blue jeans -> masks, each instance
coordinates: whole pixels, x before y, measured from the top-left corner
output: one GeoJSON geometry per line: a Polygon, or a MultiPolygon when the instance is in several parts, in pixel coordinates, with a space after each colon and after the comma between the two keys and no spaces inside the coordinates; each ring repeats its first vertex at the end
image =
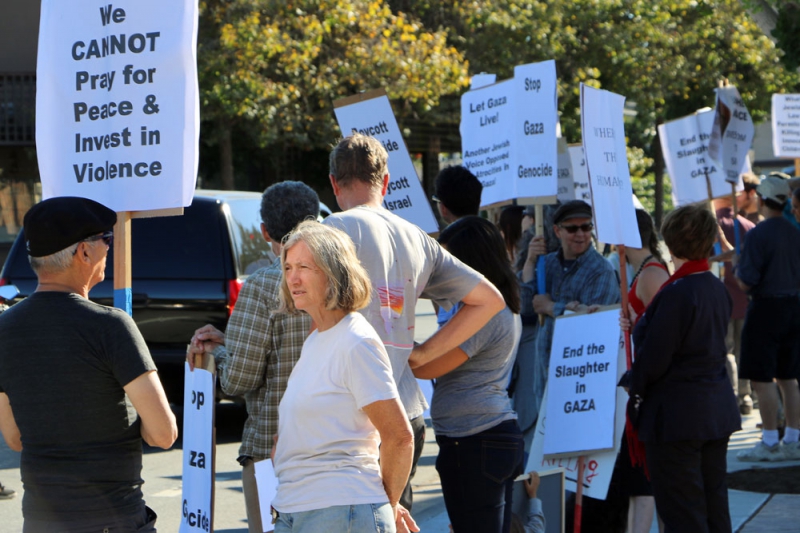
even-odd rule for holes
{"type": "Polygon", "coordinates": [[[455,533],[509,533],[511,517],[511,499],[514,478],[521,473],[524,448],[523,437],[516,420],[510,420],[475,435],[456,438],[437,436],[437,442],[440,448],[435,467],[439,473],[446,508],[455,533]]]}
{"type": "Polygon", "coordinates": [[[328,531],[333,532],[364,533],[396,533],[394,517],[390,504],[367,504],[334,506],[311,511],[291,513],[280,513],[274,529],[274,533],[316,533],[328,531]]]}

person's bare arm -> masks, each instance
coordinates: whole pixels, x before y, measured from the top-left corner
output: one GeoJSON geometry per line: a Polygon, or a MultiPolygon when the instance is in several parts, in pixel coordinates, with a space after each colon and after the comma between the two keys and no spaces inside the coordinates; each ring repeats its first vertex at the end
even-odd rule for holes
{"type": "Polygon", "coordinates": [[[10,404],[8,396],[4,393],[0,393],[0,430],[6,443],[10,449],[18,452],[22,450],[22,446],[20,432],[15,420],[10,404]]]}
{"type": "Polygon", "coordinates": [[[395,398],[390,400],[380,400],[367,405],[362,409],[376,428],[380,436],[381,443],[380,450],[380,461],[381,475],[386,493],[393,510],[396,521],[400,520],[407,524],[413,521],[407,511],[399,505],[399,501],[408,479],[412,463],[414,444],[414,437],[406,415],[400,400],[395,398]]]}
{"type": "Polygon", "coordinates": [[[453,350],[422,366],[411,369],[414,375],[417,379],[436,379],[450,372],[465,362],[469,359],[468,355],[460,348],[454,348],[453,350]]]}
{"type": "Polygon", "coordinates": [[[646,308],[663,285],[669,278],[669,274],[663,269],[653,266],[654,267],[645,268],[640,274],[636,289],[636,295],[646,308]]]}
{"type": "Polygon", "coordinates": [[[155,370],[143,374],[124,386],[125,391],[141,419],[141,436],[150,446],[156,446],[166,449],[170,448],[177,438],[178,432],[175,417],[171,410],[161,383],[155,370]]]}
{"type": "Polygon", "coordinates": [[[483,278],[462,300],[462,306],[459,310],[448,322],[426,341],[414,347],[409,360],[411,368],[422,366],[459,346],[483,327],[496,314],[506,307],[501,293],[488,281],[483,278]]]}

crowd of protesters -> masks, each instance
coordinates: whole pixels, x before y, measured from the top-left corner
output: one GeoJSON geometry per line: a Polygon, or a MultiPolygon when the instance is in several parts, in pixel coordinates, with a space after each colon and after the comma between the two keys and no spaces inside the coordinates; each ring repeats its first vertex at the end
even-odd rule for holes
{"type": "MultiPolygon", "coordinates": [[[[222,390],[245,398],[248,415],[239,452],[249,531],[263,532],[254,463],[272,458],[280,487],[271,509],[277,532],[353,531],[416,532],[411,484],[424,441],[426,400],[416,379],[435,379],[430,416],[440,453],[435,462],[453,532],[544,531],[536,473],[524,484],[530,498],[525,516],[511,517],[512,488],[530,450],[546,384],[555,319],[567,313],[590,312],[621,301],[620,274],[596,246],[592,208],[580,199],[544,207],[544,232],[536,235],[533,208],[511,205],[500,211],[496,225],[479,215],[481,183],[460,165],[440,171],[432,200],[447,225],[436,240],[381,206],[389,184],[388,153],[377,139],[355,133],[332,148],[329,180],[341,211],[317,223],[318,197],[306,184],[288,181],[270,186],[262,196],[262,233],[278,259],[247,277],[225,332],[209,326],[196,330],[186,355],[191,367],[197,354],[213,353],[222,390]],[[414,340],[416,302],[430,298],[438,313],[439,330],[419,345],[414,340]]],[[[757,402],[762,417],[762,441],[739,455],[742,461],[800,460],[800,230],[800,188],[786,176],[745,176],[736,214],[729,200],[674,209],[660,227],[671,261],[664,257],[651,216],[640,208],[635,215],[643,247],[627,249],[630,310],[622,311],[621,326],[632,333],[635,358],[621,384],[630,392],[626,428],[612,483],[609,500],[624,500],[625,518],[603,520],[618,511],[610,506],[586,509],[584,530],[647,532],[656,513],[661,531],[731,531],[725,477],[728,439],[757,402]],[[710,274],[709,258],[721,264],[722,279],[710,274]]],[[[86,430],[104,447],[100,459],[118,463],[106,473],[74,464],[51,465],[64,451],[44,449],[48,431],[68,431],[76,405],[45,413],[27,397],[48,374],[35,362],[0,357],[0,428],[9,447],[23,449],[25,531],[82,531],[87,527],[110,527],[117,531],[154,531],[155,516],[141,499],[141,453],[132,453],[138,439],[169,448],[177,431],[149,355],[129,318],[87,302],[88,290],[101,279],[115,214],[89,201],[56,199],[43,202],[25,217],[25,236],[39,283],[36,294],[0,317],[0,353],[17,353],[24,343],[62,362],[58,373],[95,381],[118,411],[131,402],[141,420],[120,428],[116,411],[108,410],[105,423],[86,430]],[[87,333],[61,324],[62,310],[106,324],[87,333]],[[115,499],[96,499],[104,483],[115,483],[115,499]],[[58,335],[27,326],[32,312],[58,335]],[[107,336],[110,330],[128,339],[125,348],[107,336]],[[63,350],[87,354],[73,364],[63,350]],[[3,335],[10,328],[30,335],[3,335]]],[[[59,438],[71,449],[86,445],[70,434],[59,438]]],[[[71,386],[59,379],[52,387],[71,386]]]]}

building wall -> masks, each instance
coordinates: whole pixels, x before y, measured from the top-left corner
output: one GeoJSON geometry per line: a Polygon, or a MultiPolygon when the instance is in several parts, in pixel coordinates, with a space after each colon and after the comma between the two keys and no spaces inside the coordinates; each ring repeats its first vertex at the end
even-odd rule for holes
{"type": "Polygon", "coordinates": [[[40,8],[40,0],[0,0],[0,52],[0,72],[35,72],[40,8]]]}

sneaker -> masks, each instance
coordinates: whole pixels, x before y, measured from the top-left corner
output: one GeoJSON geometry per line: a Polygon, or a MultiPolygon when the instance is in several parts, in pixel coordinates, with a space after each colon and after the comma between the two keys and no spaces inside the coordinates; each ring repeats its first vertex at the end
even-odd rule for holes
{"type": "Polygon", "coordinates": [[[1,483],[0,485],[0,499],[10,499],[15,497],[16,493],[14,490],[6,488],[1,483]]]}
{"type": "Polygon", "coordinates": [[[800,442],[793,442],[791,443],[782,443],[781,445],[783,454],[786,460],[800,460],[800,442]]]}
{"type": "Polygon", "coordinates": [[[748,462],[770,462],[786,460],[783,450],[780,443],[770,446],[765,445],[763,441],[759,441],[753,448],[739,452],[737,455],[737,460],[748,462]]]}

